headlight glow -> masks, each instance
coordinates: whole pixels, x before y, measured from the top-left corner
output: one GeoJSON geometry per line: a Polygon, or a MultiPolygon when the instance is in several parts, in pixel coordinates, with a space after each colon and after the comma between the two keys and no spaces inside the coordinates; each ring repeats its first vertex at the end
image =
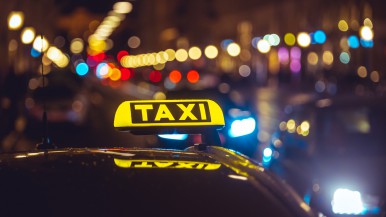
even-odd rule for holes
{"type": "Polygon", "coordinates": [[[365,209],[363,205],[361,193],[357,191],[351,191],[353,190],[338,188],[335,192],[333,196],[333,199],[331,203],[333,212],[337,214],[355,214],[355,215],[363,213],[365,209]]]}
{"type": "Polygon", "coordinates": [[[251,117],[240,120],[236,120],[232,122],[231,127],[228,133],[230,137],[238,137],[250,134],[255,130],[256,126],[256,122],[254,118],[251,117]]]}

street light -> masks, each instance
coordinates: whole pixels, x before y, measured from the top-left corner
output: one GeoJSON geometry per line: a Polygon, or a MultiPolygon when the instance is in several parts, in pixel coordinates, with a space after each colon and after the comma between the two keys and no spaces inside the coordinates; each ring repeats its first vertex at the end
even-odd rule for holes
{"type": "Polygon", "coordinates": [[[9,14],[8,19],[8,28],[11,30],[16,30],[20,29],[23,24],[24,20],[24,16],[23,12],[19,11],[13,11],[9,14]]]}

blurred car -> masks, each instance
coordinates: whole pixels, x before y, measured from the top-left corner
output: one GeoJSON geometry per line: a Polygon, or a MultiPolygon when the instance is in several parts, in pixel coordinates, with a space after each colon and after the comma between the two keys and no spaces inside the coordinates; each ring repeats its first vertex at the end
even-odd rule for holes
{"type": "Polygon", "coordinates": [[[274,134],[271,147],[271,158],[267,159],[266,166],[276,173],[295,189],[312,207],[328,216],[356,215],[369,216],[385,216],[386,176],[386,136],[385,132],[386,126],[386,97],[378,97],[340,96],[342,97],[318,98],[311,98],[307,101],[297,105],[293,104],[286,107],[288,114],[280,125],[280,130],[274,134]]]}
{"type": "Polygon", "coordinates": [[[187,216],[314,216],[312,210],[293,190],[274,175],[253,160],[239,153],[222,147],[216,130],[224,126],[224,118],[219,105],[210,100],[142,100],[123,102],[116,111],[114,125],[119,131],[129,131],[135,134],[148,134],[153,133],[165,135],[186,133],[202,135],[202,141],[183,150],[134,148],[102,148],[50,149],[48,145],[37,151],[0,155],[0,182],[1,194],[0,199],[1,215],[6,216],[187,216]]]}
{"type": "Polygon", "coordinates": [[[86,91],[83,90],[82,85],[82,80],[72,73],[61,71],[56,71],[46,75],[45,87],[43,87],[42,78],[39,82],[36,78],[31,79],[30,83],[38,83],[30,86],[36,86],[27,93],[26,103],[27,113],[30,118],[35,121],[42,121],[42,116],[44,109],[46,109],[50,123],[61,124],[66,124],[81,125],[85,123],[89,107],[89,100],[86,91]]]}

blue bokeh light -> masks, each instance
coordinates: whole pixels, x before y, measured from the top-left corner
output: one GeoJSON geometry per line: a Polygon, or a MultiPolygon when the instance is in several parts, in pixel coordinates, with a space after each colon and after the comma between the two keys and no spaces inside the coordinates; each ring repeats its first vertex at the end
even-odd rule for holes
{"type": "Polygon", "coordinates": [[[354,48],[354,49],[359,47],[360,43],[359,45],[359,40],[357,36],[353,35],[352,35],[348,37],[348,44],[350,48],[354,48]]]}
{"type": "Polygon", "coordinates": [[[325,32],[321,30],[316,30],[318,31],[315,31],[313,35],[313,40],[314,38],[315,43],[319,44],[323,44],[325,43],[327,38],[325,32]]]}
{"type": "Polygon", "coordinates": [[[374,44],[373,40],[368,40],[360,39],[360,45],[361,43],[362,47],[367,48],[371,48],[375,45],[374,44]]]}
{"type": "Polygon", "coordinates": [[[41,54],[41,53],[33,48],[31,48],[31,52],[30,53],[32,57],[36,58],[40,56],[41,54]]]}
{"type": "Polygon", "coordinates": [[[88,65],[86,63],[82,62],[82,63],[77,64],[76,68],[76,72],[79,76],[83,76],[87,74],[89,70],[89,69],[88,65]]]}

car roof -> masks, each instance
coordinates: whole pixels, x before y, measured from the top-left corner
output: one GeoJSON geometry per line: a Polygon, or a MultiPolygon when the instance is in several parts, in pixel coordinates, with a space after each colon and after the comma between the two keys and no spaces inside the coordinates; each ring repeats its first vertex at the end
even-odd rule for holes
{"type": "MultiPolygon", "coordinates": [[[[125,197],[131,203],[135,203],[137,197],[140,201],[155,198],[163,198],[182,204],[186,204],[168,197],[166,193],[193,201],[202,201],[210,204],[205,206],[217,207],[216,212],[226,214],[224,210],[220,211],[216,204],[224,203],[227,194],[245,202],[231,202],[239,211],[234,210],[233,214],[247,214],[249,206],[257,211],[269,213],[275,210],[282,214],[290,210],[289,216],[312,216],[311,209],[289,188],[262,167],[241,154],[221,147],[210,146],[203,150],[196,146],[184,150],[124,148],[92,149],[83,148],[79,149],[61,149],[0,155],[0,175],[8,178],[1,180],[4,193],[8,199],[0,202],[16,208],[16,204],[10,204],[10,201],[18,201],[27,207],[34,202],[23,203],[23,197],[31,201],[35,196],[52,207],[51,213],[56,211],[58,207],[46,198],[53,197],[60,203],[65,203],[69,197],[68,192],[78,193],[83,190],[87,196],[71,195],[75,197],[79,197],[97,204],[102,201],[110,206],[115,204],[119,205],[125,197]],[[95,200],[96,192],[116,198],[95,200]],[[147,195],[153,195],[149,198],[142,197],[138,189],[147,195]],[[264,206],[256,209],[256,199],[264,206]],[[167,190],[159,188],[158,184],[173,189],[167,190]],[[43,194],[45,198],[40,198],[39,192],[43,194]],[[192,197],[182,196],[184,192],[192,197]],[[183,184],[176,180],[185,180],[183,184]],[[153,193],[159,191],[162,196],[153,193]],[[126,192],[127,196],[123,195],[119,192],[126,192]],[[255,189],[256,193],[252,193],[251,189],[255,189]],[[113,196],[113,192],[121,196],[113,196]],[[197,193],[206,188],[205,192],[197,193]],[[105,186],[109,191],[103,190],[105,186]],[[49,188],[49,192],[44,191],[49,188]],[[18,195],[23,193],[28,195],[18,195]],[[244,210],[239,209],[244,206],[244,210]]],[[[166,201],[159,201],[159,209],[164,209],[166,201]]],[[[119,214],[126,213],[121,209],[117,209],[112,213],[119,214]]],[[[107,208],[100,212],[111,212],[107,208]]],[[[77,204],[70,203],[78,210],[77,204]]],[[[85,207],[89,207],[86,200],[85,207]]],[[[180,210],[180,206],[173,209],[180,210]]]]}

